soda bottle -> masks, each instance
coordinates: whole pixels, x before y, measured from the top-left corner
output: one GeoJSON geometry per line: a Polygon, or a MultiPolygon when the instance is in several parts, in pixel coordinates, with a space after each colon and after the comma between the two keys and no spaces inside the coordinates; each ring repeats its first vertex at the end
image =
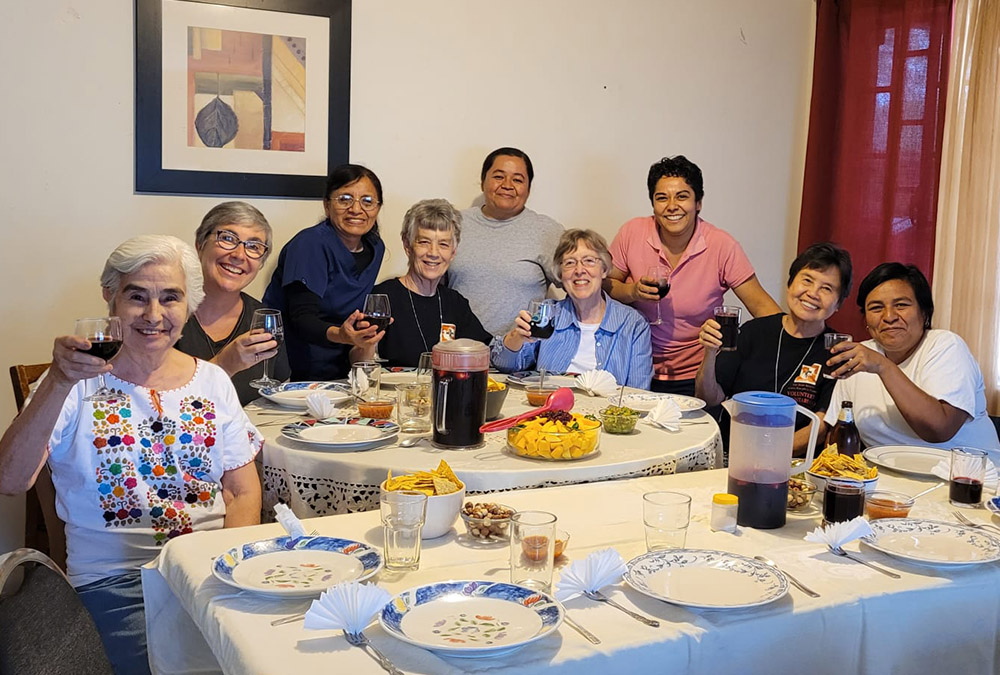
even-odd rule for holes
{"type": "Polygon", "coordinates": [[[836,444],[839,454],[852,456],[862,452],[862,445],[860,435],[854,421],[853,401],[842,401],[838,420],[830,433],[828,444],[836,444]]]}

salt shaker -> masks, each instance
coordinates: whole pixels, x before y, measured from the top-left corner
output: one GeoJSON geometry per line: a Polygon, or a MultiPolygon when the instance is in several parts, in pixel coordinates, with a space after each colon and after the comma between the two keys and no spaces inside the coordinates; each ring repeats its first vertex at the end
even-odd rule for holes
{"type": "Polygon", "coordinates": [[[713,496],[712,510],[711,515],[710,526],[713,531],[720,531],[736,533],[737,529],[738,497],[735,495],[724,493],[718,493],[713,496]]]}

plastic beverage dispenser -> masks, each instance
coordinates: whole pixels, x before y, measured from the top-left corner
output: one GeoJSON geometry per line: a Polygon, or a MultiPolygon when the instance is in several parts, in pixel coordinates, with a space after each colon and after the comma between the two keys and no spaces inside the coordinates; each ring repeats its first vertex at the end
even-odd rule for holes
{"type": "Polygon", "coordinates": [[[439,447],[452,448],[478,446],[483,443],[483,433],[478,429],[485,423],[487,387],[490,349],[483,343],[468,338],[437,343],[432,350],[433,377],[432,392],[433,444],[439,447]]]}
{"type": "Polygon", "coordinates": [[[819,427],[819,419],[810,411],[797,404],[789,396],[768,392],[752,391],[738,394],[722,404],[731,415],[728,480],[728,492],[738,496],[738,525],[762,529],[782,528],[786,521],[786,507],[795,429],[796,413],[800,412],[812,419],[809,447],[814,447],[819,427]]]}

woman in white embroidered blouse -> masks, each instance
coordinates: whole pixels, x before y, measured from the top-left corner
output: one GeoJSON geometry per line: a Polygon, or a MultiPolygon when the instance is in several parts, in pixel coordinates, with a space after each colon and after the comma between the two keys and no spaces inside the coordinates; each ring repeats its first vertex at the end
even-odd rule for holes
{"type": "Polygon", "coordinates": [[[241,408],[226,371],[173,349],[187,320],[203,298],[201,265],[193,248],[173,236],[146,235],[125,241],[109,257],[100,280],[110,314],[121,318],[123,338],[121,349],[110,363],[88,354],[89,340],[72,335],[55,338],[51,367],[23,411],[0,439],[0,494],[20,494],[30,489],[44,462],[49,465],[56,490],[56,511],[66,523],[68,575],[95,621],[112,664],[118,672],[148,672],[139,566],[154,558],[166,540],[195,530],[258,524],[262,493],[253,460],[262,440],[241,408]],[[111,400],[87,401],[88,380],[105,373],[111,400]]]}

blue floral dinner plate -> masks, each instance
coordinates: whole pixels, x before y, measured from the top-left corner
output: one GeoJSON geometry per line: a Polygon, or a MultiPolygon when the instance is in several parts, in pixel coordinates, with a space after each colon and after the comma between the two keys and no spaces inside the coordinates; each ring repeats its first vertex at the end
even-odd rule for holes
{"type": "Polygon", "coordinates": [[[218,579],[234,587],[264,594],[288,597],[316,597],[328,588],[345,581],[361,581],[376,575],[383,566],[383,558],[378,550],[366,544],[346,539],[311,535],[297,538],[286,536],[247,543],[231,549],[213,560],[213,573],[218,579]]]}
{"type": "Polygon", "coordinates": [[[320,447],[324,450],[348,450],[369,449],[395,439],[399,432],[399,426],[391,420],[353,417],[349,418],[331,418],[324,420],[305,420],[288,424],[282,427],[280,435],[295,441],[320,447]]]}
{"type": "Polygon", "coordinates": [[[379,617],[380,624],[387,633],[405,642],[451,657],[477,658],[490,657],[512,652],[555,631],[563,620],[563,608],[550,595],[512,584],[486,581],[447,581],[412,588],[397,595],[385,605],[379,617]]]}
{"type": "Polygon", "coordinates": [[[312,393],[322,393],[336,404],[349,400],[350,396],[344,389],[344,385],[331,382],[287,382],[276,387],[260,389],[260,394],[266,399],[283,407],[303,410],[307,410],[306,396],[312,393]]]}
{"type": "Polygon", "coordinates": [[[1000,515],[1000,497],[995,497],[985,501],[986,508],[994,515],[1000,515]]]}

